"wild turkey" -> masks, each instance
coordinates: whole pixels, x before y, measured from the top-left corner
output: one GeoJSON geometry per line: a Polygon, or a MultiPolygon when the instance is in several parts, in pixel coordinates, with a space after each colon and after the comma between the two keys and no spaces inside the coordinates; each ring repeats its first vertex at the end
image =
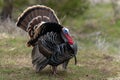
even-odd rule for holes
{"type": "Polygon", "coordinates": [[[51,8],[41,5],[36,5],[31,7],[30,7],[25,10],[18,19],[17,24],[17,26],[21,28],[27,32],[29,33],[30,39],[27,43],[28,46],[33,46],[32,55],[32,63],[35,67],[36,71],[39,72],[48,65],[51,65],[53,69],[53,73],[56,74],[56,67],[61,64],[63,64],[63,68],[66,69],[69,61],[73,56],[75,59],[75,64],[76,62],[77,46],[70,35],[69,30],[61,25],[55,13],[51,8]]]}

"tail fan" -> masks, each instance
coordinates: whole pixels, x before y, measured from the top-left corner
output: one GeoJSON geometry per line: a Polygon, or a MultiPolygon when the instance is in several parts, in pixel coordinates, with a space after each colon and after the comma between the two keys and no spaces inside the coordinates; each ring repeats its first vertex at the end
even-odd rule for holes
{"type": "Polygon", "coordinates": [[[18,27],[19,27],[28,32],[28,28],[30,27],[34,27],[41,23],[42,22],[50,22],[59,23],[59,21],[55,13],[51,8],[41,5],[34,5],[36,6],[29,7],[22,13],[18,19],[17,23],[16,23],[18,27]]]}

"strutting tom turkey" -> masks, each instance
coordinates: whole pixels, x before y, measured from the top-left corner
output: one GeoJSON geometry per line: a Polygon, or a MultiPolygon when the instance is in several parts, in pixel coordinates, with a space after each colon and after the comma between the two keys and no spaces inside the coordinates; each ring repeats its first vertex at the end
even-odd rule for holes
{"type": "Polygon", "coordinates": [[[36,6],[29,7],[22,13],[18,19],[17,24],[17,26],[21,28],[29,34],[30,38],[31,39],[27,42],[27,46],[31,46],[33,47],[32,54],[32,63],[34,66],[36,70],[36,72],[40,72],[43,69],[48,65],[50,65],[52,66],[52,70],[55,75],[57,69],[56,69],[58,65],[62,64],[63,68],[66,69],[68,64],[69,60],[74,57],[75,59],[75,63],[77,62],[76,58],[77,50],[77,46],[71,36],[70,37],[69,29],[68,29],[60,24],[59,20],[56,15],[54,11],[50,8],[42,5],[34,5],[36,6]]]}

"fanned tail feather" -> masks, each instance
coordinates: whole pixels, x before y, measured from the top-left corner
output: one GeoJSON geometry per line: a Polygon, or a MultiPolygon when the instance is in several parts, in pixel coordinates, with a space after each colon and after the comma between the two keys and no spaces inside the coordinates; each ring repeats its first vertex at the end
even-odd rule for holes
{"type": "Polygon", "coordinates": [[[17,26],[21,28],[26,31],[27,31],[28,27],[30,26],[34,27],[32,26],[38,25],[36,24],[43,22],[41,21],[46,22],[50,22],[59,23],[59,21],[55,13],[51,8],[41,5],[34,5],[36,6],[29,7],[25,10],[24,11],[20,16],[18,19],[17,24],[17,26]]]}

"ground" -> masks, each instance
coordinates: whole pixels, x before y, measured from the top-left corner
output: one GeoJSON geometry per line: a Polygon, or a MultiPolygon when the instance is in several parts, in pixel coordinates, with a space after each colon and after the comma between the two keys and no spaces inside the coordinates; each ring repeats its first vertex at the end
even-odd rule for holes
{"type": "Polygon", "coordinates": [[[13,37],[9,35],[5,34],[3,35],[7,37],[3,37],[1,38],[0,47],[1,45],[0,52],[0,76],[0,80],[37,80],[41,80],[39,79],[46,80],[75,80],[73,79],[80,80],[105,80],[110,79],[114,77],[116,78],[119,77],[119,73],[120,69],[119,68],[120,64],[116,57],[113,54],[109,55],[107,51],[103,52],[102,50],[98,50],[94,48],[79,49],[77,56],[78,61],[77,65],[74,65],[74,61],[73,59],[71,60],[67,71],[62,70],[61,66],[59,66],[58,70],[58,74],[55,76],[54,77],[51,73],[51,67],[49,66],[39,73],[36,73],[32,65],[31,60],[31,52],[32,48],[29,48],[25,46],[27,39],[23,37],[13,37]]]}

